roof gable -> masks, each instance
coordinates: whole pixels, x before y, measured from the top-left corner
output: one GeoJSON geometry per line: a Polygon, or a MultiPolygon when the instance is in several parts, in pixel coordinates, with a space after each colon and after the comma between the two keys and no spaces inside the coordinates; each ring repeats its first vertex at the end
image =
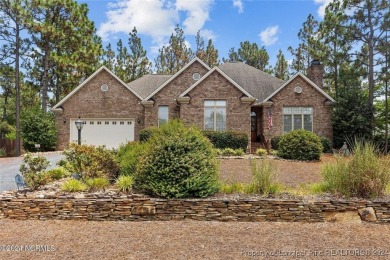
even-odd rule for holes
{"type": "Polygon", "coordinates": [[[210,75],[214,72],[216,71],[219,73],[237,88],[244,94],[248,97],[254,97],[249,93],[232,79],[218,67],[215,67],[212,69],[200,79],[190,87],[184,92],[180,95],[180,97],[184,97],[186,95],[192,90],[195,88],[202,82],[210,75]]]}
{"type": "Polygon", "coordinates": [[[186,65],[171,77],[166,81],[158,88],[145,98],[145,100],[149,100],[151,98],[176,78],[195,62],[198,62],[208,70],[210,70],[210,67],[208,66],[202,61],[197,57],[196,57],[186,65]]]}
{"type": "Polygon", "coordinates": [[[303,74],[300,72],[299,72],[296,74],[281,86],[281,87],[276,90],[262,102],[266,102],[271,100],[270,99],[278,93],[291,82],[296,78],[299,76],[303,78],[306,81],[315,89],[321,94],[326,97],[329,101],[334,102],[336,101],[326,93],[313,82],[303,74]]]}
{"type": "Polygon", "coordinates": [[[103,71],[103,70],[107,72],[126,88],[131,92],[138,98],[142,101],[142,97],[127,85],[119,78],[114,74],[107,68],[104,66],[102,66],[91,75],[85,80],[77,87],[74,89],[66,96],[55,105],[52,109],[57,109],[63,104],[71,97],[76,93],[84,86],[89,82],[101,72],[103,71]]]}
{"type": "Polygon", "coordinates": [[[282,85],[286,82],[256,68],[241,62],[228,62],[218,66],[221,70],[255,98],[260,102],[262,101],[271,94],[282,85]]]}
{"type": "Polygon", "coordinates": [[[127,84],[128,86],[136,92],[144,99],[159,88],[162,84],[168,80],[168,79],[173,76],[171,75],[148,74],[147,74],[135,80],[128,83],[127,84]]]}

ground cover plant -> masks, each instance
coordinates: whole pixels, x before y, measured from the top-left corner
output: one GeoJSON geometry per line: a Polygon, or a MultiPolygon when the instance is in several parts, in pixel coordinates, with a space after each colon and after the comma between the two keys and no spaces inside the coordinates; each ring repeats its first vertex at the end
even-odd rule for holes
{"type": "Polygon", "coordinates": [[[144,154],[138,164],[136,173],[134,176],[134,188],[155,196],[170,198],[201,197],[206,197],[218,192],[218,178],[216,154],[210,141],[195,127],[187,127],[182,123],[173,119],[170,122],[160,127],[150,138],[144,154]]]}

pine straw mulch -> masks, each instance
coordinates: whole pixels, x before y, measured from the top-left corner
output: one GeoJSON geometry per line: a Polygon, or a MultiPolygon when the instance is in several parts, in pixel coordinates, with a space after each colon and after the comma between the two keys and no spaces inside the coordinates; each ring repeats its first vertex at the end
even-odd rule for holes
{"type": "MultiPolygon", "coordinates": [[[[294,188],[302,184],[308,184],[323,181],[320,172],[321,166],[336,159],[330,154],[324,154],[319,161],[310,162],[285,160],[277,158],[273,159],[260,159],[263,160],[269,161],[276,166],[276,180],[286,186],[294,188]]],[[[245,183],[250,182],[252,177],[251,172],[250,159],[220,159],[220,177],[222,181],[230,183],[234,182],[245,183]]]]}
{"type": "Polygon", "coordinates": [[[25,221],[5,220],[0,220],[0,230],[1,238],[0,259],[246,259],[250,258],[265,259],[389,259],[390,225],[339,223],[277,223],[263,222],[259,223],[235,222],[209,222],[187,221],[151,222],[116,222],[106,221],[102,222],[88,221],[50,221],[29,220],[25,221]],[[25,252],[5,251],[4,245],[31,245],[46,246],[55,251],[45,252],[25,252]],[[272,257],[261,257],[260,254],[268,252],[298,252],[301,257],[286,256],[272,257]],[[365,256],[355,257],[356,251],[363,252],[365,256]],[[379,257],[373,254],[381,252],[385,256],[379,257]]]}

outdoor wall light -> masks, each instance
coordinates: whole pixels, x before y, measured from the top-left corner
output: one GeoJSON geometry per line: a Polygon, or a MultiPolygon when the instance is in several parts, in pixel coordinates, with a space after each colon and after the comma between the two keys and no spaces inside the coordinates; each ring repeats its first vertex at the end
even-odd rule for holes
{"type": "Polygon", "coordinates": [[[140,118],[138,118],[137,121],[138,124],[142,123],[141,122],[140,118]]]}
{"type": "Polygon", "coordinates": [[[81,145],[81,131],[83,127],[83,121],[79,119],[81,118],[79,116],[78,120],[75,121],[75,124],[78,131],[78,145],[81,145]]]}
{"type": "Polygon", "coordinates": [[[66,124],[67,120],[66,121],[66,117],[63,117],[63,123],[66,124]]]}

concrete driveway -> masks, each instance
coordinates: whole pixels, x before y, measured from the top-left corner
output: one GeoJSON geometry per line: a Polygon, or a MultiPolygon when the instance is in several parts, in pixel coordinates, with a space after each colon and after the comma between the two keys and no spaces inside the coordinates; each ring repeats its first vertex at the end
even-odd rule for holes
{"type": "MultiPolygon", "coordinates": [[[[15,181],[15,175],[19,173],[19,169],[21,164],[23,160],[23,156],[18,157],[0,158],[0,192],[7,190],[16,190],[17,188],[15,181]]],[[[51,165],[47,169],[55,168],[58,161],[65,157],[59,152],[51,152],[49,153],[42,153],[42,156],[46,157],[50,161],[51,165]]]]}

